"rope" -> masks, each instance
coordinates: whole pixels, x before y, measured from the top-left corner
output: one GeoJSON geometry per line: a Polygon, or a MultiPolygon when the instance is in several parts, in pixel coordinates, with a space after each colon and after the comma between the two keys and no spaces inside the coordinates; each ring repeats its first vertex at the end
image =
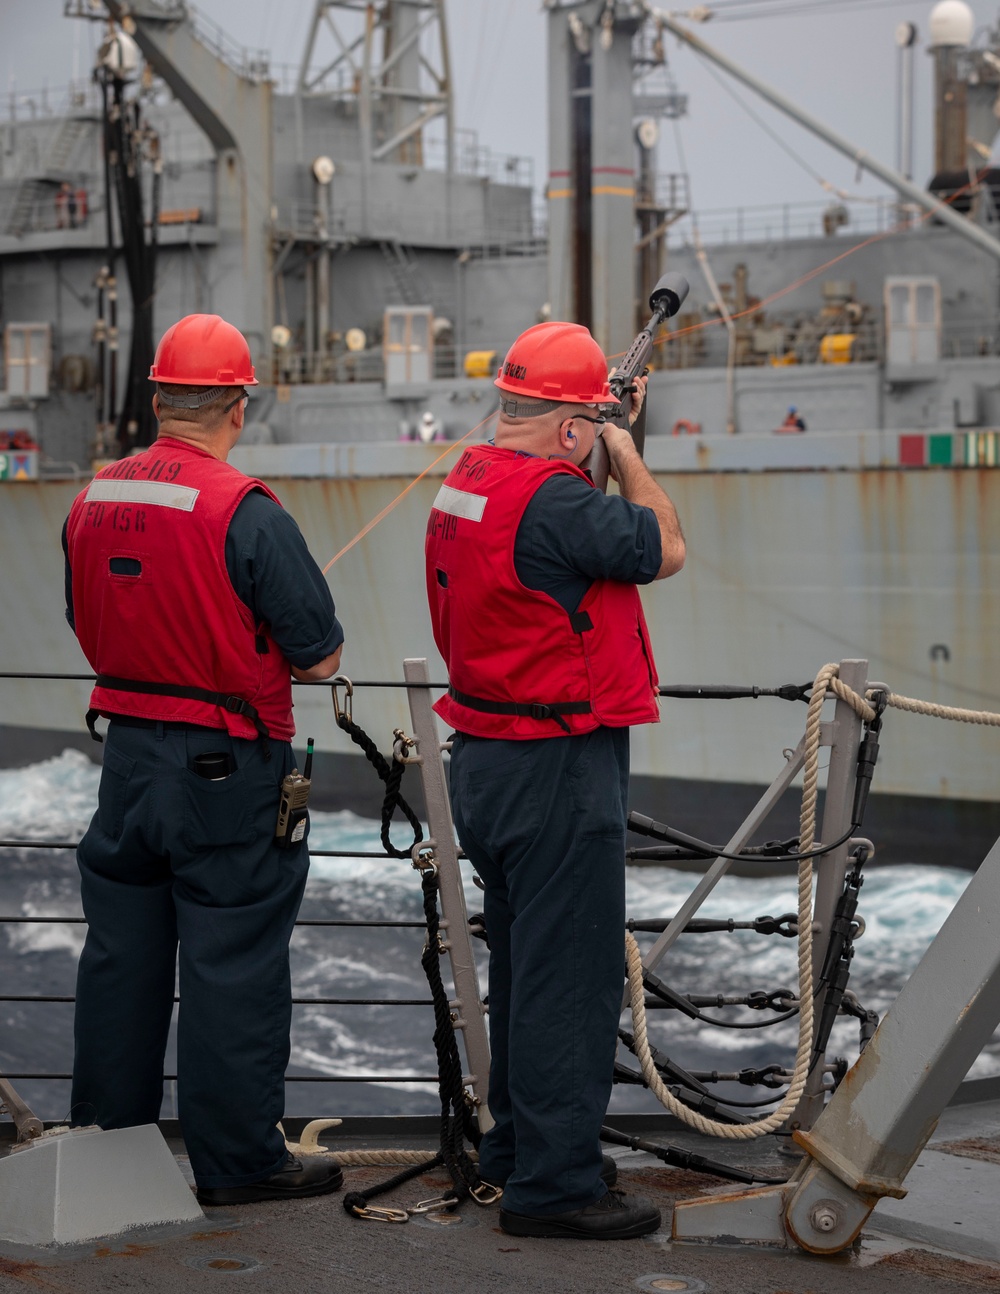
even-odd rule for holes
{"type": "Polygon", "coordinates": [[[421,867],[423,902],[427,936],[421,956],[421,964],[430,987],[434,1006],[435,1026],[433,1037],[438,1062],[439,1094],[441,1102],[440,1147],[436,1153],[418,1152],[342,1152],[334,1156],[340,1164],[406,1163],[407,1167],[390,1179],[362,1191],[351,1192],[344,1197],[343,1206],[350,1215],[361,1218],[377,1217],[387,1221],[405,1222],[411,1210],[370,1210],[369,1203],[426,1171],[442,1165],[448,1169],[453,1185],[439,1202],[444,1208],[452,1208],[471,1195],[479,1204],[492,1202],[494,1187],[487,1196],[476,1165],[479,1155],[465,1148],[466,1138],[477,1147],[481,1136],[466,1099],[462,1068],[449,1001],[441,975],[440,958],[444,951],[440,936],[440,917],[437,900],[439,886],[437,865],[431,860],[421,867]]]}
{"type": "MultiPolygon", "coordinates": [[[[670,1113],[702,1134],[736,1140],[749,1140],[768,1134],[781,1126],[796,1108],[805,1088],[812,1061],[814,1018],[812,931],[812,859],[802,858],[798,874],[798,971],[800,1024],[798,1048],[790,1086],[780,1105],[763,1119],[744,1124],[728,1124],[699,1115],[673,1095],[663,1081],[652,1058],[647,1037],[641,952],[631,932],[626,932],[625,942],[636,1057],[649,1089],[670,1113]]],[[[800,823],[800,853],[807,854],[813,849],[819,774],[819,745],[821,712],[828,691],[851,693],[843,698],[854,706],[850,696],[876,716],[867,702],[840,683],[837,664],[827,664],[816,675],[806,720],[804,779],[800,823]]]]}
{"type": "Polygon", "coordinates": [[[452,1177],[455,1193],[463,1199],[481,1185],[477,1169],[465,1149],[466,1137],[476,1146],[481,1138],[466,1101],[462,1068],[450,1006],[441,976],[440,957],[444,950],[440,942],[437,896],[439,885],[437,867],[424,868],[422,879],[423,903],[427,926],[427,939],[420,959],[433,997],[435,1021],[433,1040],[439,1064],[439,1092],[441,1103],[441,1156],[452,1177]]]}
{"type": "Polygon", "coordinates": [[[1000,714],[987,711],[976,711],[940,705],[890,693],[887,699],[887,704],[894,708],[913,713],[929,715],[944,719],[973,724],[993,726],[1000,726],[1000,714]]]}
{"type": "MultiPolygon", "coordinates": [[[[440,1152],[405,1150],[398,1149],[381,1151],[339,1151],[332,1154],[332,1159],[342,1166],[373,1166],[393,1164],[427,1166],[441,1162],[440,1152]]],[[[477,1152],[471,1151],[470,1159],[478,1158],[477,1152]]]]}
{"type": "Polygon", "coordinates": [[[336,724],[358,745],[386,788],[382,807],[381,822],[381,841],[386,852],[390,857],[408,859],[412,857],[412,847],[423,840],[423,830],[417,815],[400,793],[400,784],[405,767],[401,762],[394,760],[391,765],[381,753],[372,739],[347,713],[335,708],[336,724]],[[414,833],[414,838],[411,847],[400,849],[391,843],[390,832],[392,816],[397,805],[404,814],[414,833]]]}

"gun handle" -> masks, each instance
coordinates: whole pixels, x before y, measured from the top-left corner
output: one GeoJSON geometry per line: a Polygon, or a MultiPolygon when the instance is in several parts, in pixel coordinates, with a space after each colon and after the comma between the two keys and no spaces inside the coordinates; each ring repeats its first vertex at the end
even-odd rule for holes
{"type": "Polygon", "coordinates": [[[630,428],[630,432],[640,457],[644,457],[644,450],[646,423],[647,402],[645,400],[635,422],[630,428]]]}
{"type": "Polygon", "coordinates": [[[597,488],[606,493],[610,471],[610,465],[608,453],[602,437],[597,437],[592,450],[582,465],[583,469],[590,472],[592,478],[597,488]]]}

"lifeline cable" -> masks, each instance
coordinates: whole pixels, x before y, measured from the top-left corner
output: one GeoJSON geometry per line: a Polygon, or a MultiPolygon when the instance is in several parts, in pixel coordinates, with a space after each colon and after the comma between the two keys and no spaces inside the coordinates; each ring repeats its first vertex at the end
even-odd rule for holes
{"type": "MultiPolygon", "coordinates": [[[[647,1035],[642,961],[637,942],[630,931],[624,933],[636,1055],[648,1087],[670,1113],[703,1134],[735,1140],[749,1140],[774,1131],[794,1112],[804,1091],[811,1066],[814,1030],[814,1008],[812,955],[812,890],[813,868],[810,853],[814,843],[816,804],[818,791],[820,719],[827,692],[855,694],[837,679],[839,665],[827,664],[817,674],[809,704],[805,735],[805,762],[800,827],[800,859],[798,879],[798,956],[800,1019],[799,1041],[792,1078],[784,1099],[771,1114],[751,1123],[730,1124],[704,1117],[673,1096],[660,1077],[652,1057],[647,1035]]],[[[855,699],[875,717],[875,711],[862,697],[855,699]]]]}

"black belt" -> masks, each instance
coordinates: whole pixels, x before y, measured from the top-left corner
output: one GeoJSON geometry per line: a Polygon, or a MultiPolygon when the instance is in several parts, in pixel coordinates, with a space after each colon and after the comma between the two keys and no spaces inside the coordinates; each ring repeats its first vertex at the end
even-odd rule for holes
{"type": "MultiPolygon", "coordinates": [[[[99,674],[95,680],[96,686],[119,691],[201,701],[247,718],[253,725],[262,741],[262,751],[265,759],[270,760],[269,734],[254,706],[244,699],[224,693],[198,687],[132,680],[99,674]]],[[[95,726],[100,710],[89,709],[86,716],[87,725],[93,738],[99,742],[103,741],[95,726]]]]}
{"type": "Polygon", "coordinates": [[[107,717],[110,723],[120,726],[143,729],[155,729],[161,726],[166,729],[173,730],[189,730],[207,732],[219,732],[226,733],[227,729],[189,722],[150,719],[145,717],[108,713],[107,717]]]}
{"type": "Polygon", "coordinates": [[[459,691],[453,687],[449,687],[449,695],[461,705],[479,712],[532,718],[538,720],[552,719],[569,735],[571,730],[563,715],[588,714],[592,712],[591,702],[585,701],[546,704],[540,703],[525,703],[503,702],[474,697],[459,691]]]}

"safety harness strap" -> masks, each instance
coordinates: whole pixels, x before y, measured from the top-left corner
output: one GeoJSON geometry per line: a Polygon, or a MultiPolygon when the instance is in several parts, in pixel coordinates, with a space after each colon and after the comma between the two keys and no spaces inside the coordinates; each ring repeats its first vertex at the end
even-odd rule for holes
{"type": "Polygon", "coordinates": [[[539,720],[552,719],[568,734],[572,732],[563,715],[589,714],[593,711],[590,701],[555,703],[527,703],[503,702],[474,697],[459,691],[453,687],[449,687],[449,695],[457,702],[467,708],[484,713],[528,717],[539,720]]]}
{"type": "MultiPolygon", "coordinates": [[[[261,739],[264,758],[270,760],[269,734],[255,707],[243,698],[194,686],[190,686],[132,680],[99,674],[96,679],[96,686],[119,691],[164,696],[200,701],[223,708],[228,712],[241,715],[252,723],[261,739]]],[[[92,736],[97,741],[103,740],[96,730],[95,723],[100,711],[92,709],[87,712],[86,721],[92,736]]]]}

